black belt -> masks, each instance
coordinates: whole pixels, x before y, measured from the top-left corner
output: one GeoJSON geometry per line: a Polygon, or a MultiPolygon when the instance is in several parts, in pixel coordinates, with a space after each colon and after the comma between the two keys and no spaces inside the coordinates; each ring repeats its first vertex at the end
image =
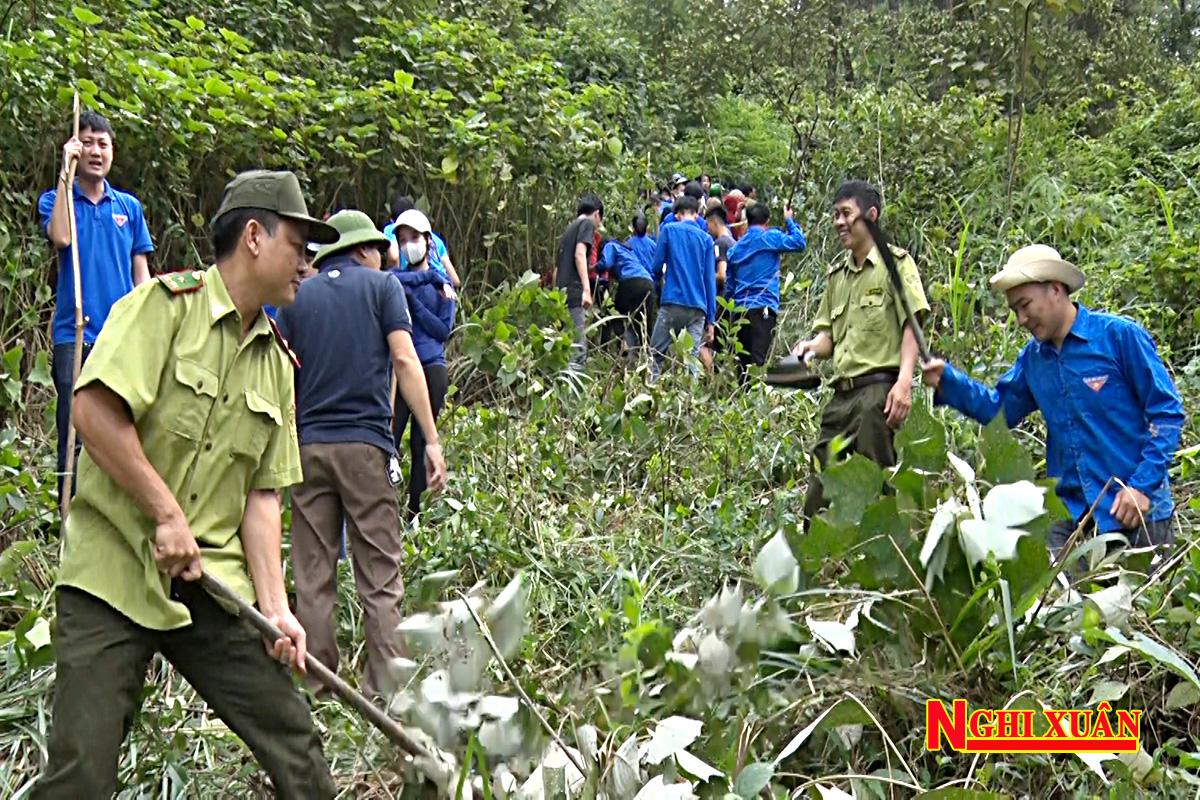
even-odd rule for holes
{"type": "Polygon", "coordinates": [[[870,372],[856,377],[840,379],[833,382],[833,386],[836,392],[840,393],[852,391],[871,385],[885,382],[894,383],[899,379],[899,371],[890,369],[870,372]]]}

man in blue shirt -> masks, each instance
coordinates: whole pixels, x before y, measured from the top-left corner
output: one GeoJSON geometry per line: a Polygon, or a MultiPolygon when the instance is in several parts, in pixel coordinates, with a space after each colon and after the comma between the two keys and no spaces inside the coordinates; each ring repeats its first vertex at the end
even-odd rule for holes
{"type": "Polygon", "coordinates": [[[780,253],[801,252],[806,248],[805,236],[794,219],[791,207],[784,210],[786,231],[767,229],[770,213],[767,204],[759,203],[747,209],[748,232],[729,249],[725,293],[734,303],[742,324],[737,329],[742,351],[738,356],[742,366],[743,379],[750,364],[761,366],[765,364],[772,344],[780,305],[780,253]]]}
{"type": "Polygon", "coordinates": [[[1069,298],[1084,283],[1084,275],[1049,246],[1035,244],[1018,250],[991,280],[992,289],[1003,291],[1020,324],[1034,336],[993,390],[987,388],[938,358],[923,366],[925,383],[936,388],[936,402],[952,407],[985,424],[1003,410],[1007,424],[1014,427],[1035,410],[1041,410],[1047,426],[1047,474],[1058,480],[1057,491],[1074,520],[1051,530],[1050,544],[1057,552],[1093,505],[1095,527],[1100,533],[1125,532],[1134,546],[1167,545],[1173,541],[1172,519],[1174,508],[1167,471],[1179,442],[1184,416],[1181,400],[1146,330],[1129,319],[1088,309],[1069,298]]]}
{"type": "Polygon", "coordinates": [[[412,326],[402,286],[380,268],[389,243],[365,213],[345,209],[327,220],[341,235],[335,243],[322,247],[314,262],[321,273],[300,284],[295,303],[278,311],[278,328],[289,341],[301,366],[296,373],[297,429],[304,483],[293,488],[292,561],[297,593],[296,615],[307,632],[310,652],[333,671],[338,665],[334,611],[338,554],[344,514],[358,592],[364,608],[368,663],[364,686],[369,694],[379,693],[385,684],[387,660],[402,655],[394,632],[400,621],[402,543],[396,490],[400,477],[392,433],[391,377],[394,368],[401,394],[425,434],[424,463],[434,492],[446,484],[445,466],[421,366],[410,334],[412,326]]]}
{"type": "Polygon", "coordinates": [[[703,343],[711,339],[716,316],[716,269],[714,243],[706,228],[702,229],[695,224],[699,208],[696,198],[685,195],[676,202],[674,211],[679,223],[664,226],[661,230],[651,265],[652,276],[656,284],[663,279],[663,267],[667,267],[659,309],[650,342],[652,353],[650,381],[656,381],[661,371],[662,362],[676,333],[686,329],[692,338],[692,357],[687,369],[694,375],[699,375],[699,351],[703,343]]]}
{"type": "Polygon", "coordinates": [[[114,155],[115,135],[109,122],[94,111],[80,114],[79,137],[72,135],[63,147],[63,165],[55,188],[42,193],[37,206],[41,228],[58,252],[55,314],[54,312],[52,371],[58,400],[56,411],[58,488],[61,500],[66,463],[76,337],[74,316],[75,300],[73,271],[70,250],[71,236],[65,188],[69,161],[78,159],[75,182],[71,189],[75,202],[82,308],[85,319],[83,357],[87,357],[114,303],[150,277],[147,257],[154,249],[141,204],[135,196],[115,189],[107,181],[114,155]]]}

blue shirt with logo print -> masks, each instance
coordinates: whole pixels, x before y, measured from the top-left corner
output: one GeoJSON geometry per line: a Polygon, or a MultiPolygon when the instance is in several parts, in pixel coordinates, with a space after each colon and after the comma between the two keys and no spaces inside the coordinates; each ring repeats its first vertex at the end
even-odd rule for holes
{"type": "MultiPolygon", "coordinates": [[[[74,193],[83,311],[85,317],[84,340],[88,345],[95,342],[113,305],[133,288],[132,256],[153,252],[154,248],[140,201],[134,195],[115,189],[105,180],[103,196],[94,204],[75,183],[74,193]]],[[[53,344],[72,344],[75,340],[74,308],[75,304],[73,272],[69,248],[59,249],[55,312],[53,322],[53,344]]],[[[38,209],[42,231],[47,234],[57,191],[53,189],[41,194],[38,209]]]]}

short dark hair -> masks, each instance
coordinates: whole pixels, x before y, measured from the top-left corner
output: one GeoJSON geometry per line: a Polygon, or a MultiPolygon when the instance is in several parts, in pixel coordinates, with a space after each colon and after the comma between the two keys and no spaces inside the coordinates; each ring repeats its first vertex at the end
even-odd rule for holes
{"type": "Polygon", "coordinates": [[[706,173],[701,173],[695,178],[695,182],[702,183],[704,178],[709,178],[711,183],[711,177],[706,173]]]}
{"type": "Polygon", "coordinates": [[[758,202],[748,206],[746,210],[746,220],[749,225],[764,225],[768,223],[770,218],[770,210],[768,205],[762,202],[758,202]]]}
{"type": "Polygon", "coordinates": [[[406,211],[416,208],[416,204],[414,200],[411,196],[403,194],[398,194],[393,199],[390,206],[391,212],[391,217],[393,220],[397,218],[406,211]]]}
{"type": "Polygon", "coordinates": [[[578,204],[576,213],[581,216],[588,215],[598,212],[602,218],[605,210],[602,200],[597,196],[592,194],[582,196],[578,204]]]}
{"type": "Polygon", "coordinates": [[[834,204],[849,199],[854,200],[863,214],[873,207],[878,210],[878,215],[882,217],[883,203],[881,195],[878,189],[868,182],[859,180],[850,180],[843,183],[839,188],[834,198],[834,204]]]}
{"type": "Polygon", "coordinates": [[[79,130],[81,133],[86,130],[90,130],[96,133],[106,133],[115,143],[115,133],[110,123],[105,117],[94,111],[85,111],[80,114],[79,121],[79,130]]]}
{"type": "Polygon", "coordinates": [[[743,183],[738,187],[747,197],[755,190],[754,186],[748,183],[743,183]]]}
{"type": "Polygon", "coordinates": [[[686,194],[676,200],[674,204],[673,212],[677,216],[684,212],[698,213],[699,209],[699,205],[698,200],[694,197],[686,194]]]}
{"type": "Polygon", "coordinates": [[[710,204],[706,210],[704,215],[706,219],[716,217],[724,224],[728,224],[728,218],[727,211],[723,205],[718,202],[710,204]]]}
{"type": "Polygon", "coordinates": [[[684,196],[692,197],[698,200],[704,197],[704,192],[698,181],[691,181],[686,183],[684,191],[684,196]]]}
{"type": "Polygon", "coordinates": [[[212,238],[215,259],[220,260],[232,254],[245,227],[251,220],[255,220],[265,228],[269,235],[274,236],[281,218],[272,211],[256,208],[241,208],[226,212],[213,223],[212,238]]]}
{"type": "Polygon", "coordinates": [[[639,213],[634,216],[632,223],[632,229],[634,234],[638,236],[646,236],[648,229],[648,224],[645,214],[639,213]]]}

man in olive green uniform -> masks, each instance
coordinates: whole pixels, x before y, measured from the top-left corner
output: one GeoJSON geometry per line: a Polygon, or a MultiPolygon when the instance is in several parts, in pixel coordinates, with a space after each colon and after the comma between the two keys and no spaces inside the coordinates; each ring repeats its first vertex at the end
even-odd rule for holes
{"type": "MultiPolygon", "coordinates": [[[[903,424],[911,407],[912,380],[918,353],[917,343],[877,246],[863,219],[864,214],[877,222],[883,206],[878,190],[863,181],[849,181],[840,187],[834,202],[834,225],[846,254],[828,268],[826,288],[814,324],[815,336],[796,345],[792,352],[803,358],[832,358],[835,392],[823,412],[819,437],[813,454],[823,468],[828,462],[830,444],[839,436],[850,441],[843,454],[859,453],[886,468],[895,464],[894,432],[903,424]]],[[[915,263],[905,250],[891,247],[910,308],[918,316],[929,310],[915,263]]],[[[808,522],[825,506],[820,477],[812,476],[804,506],[808,522]]]]}
{"type": "Polygon", "coordinates": [[[256,755],[281,797],[332,797],[335,790],[307,706],[284,665],[303,669],[306,634],[288,608],[282,576],[280,491],[302,480],[294,410],[293,362],[286,345],[260,306],[291,304],[306,266],[305,243],[334,241],[337,231],[309,217],[298,181],[292,173],[255,171],[237,176],[227,187],[214,224],[215,269],[167,275],[138,287],[115,305],[75,388],[75,415],[84,446],[76,500],[66,523],[65,550],[56,597],[56,676],[48,761],[33,798],[103,798],[115,792],[119,752],[138,706],[146,669],[155,652],[161,652],[256,755]],[[216,603],[195,582],[204,570],[259,607],[286,635],[272,644],[216,603]]]}

